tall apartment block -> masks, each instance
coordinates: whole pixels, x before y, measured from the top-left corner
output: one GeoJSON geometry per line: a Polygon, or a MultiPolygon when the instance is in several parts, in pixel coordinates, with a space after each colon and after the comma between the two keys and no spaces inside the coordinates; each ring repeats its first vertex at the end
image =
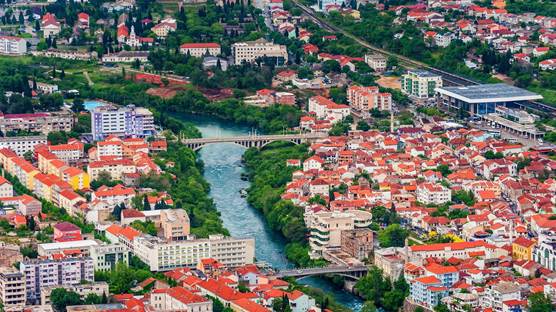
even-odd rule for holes
{"type": "Polygon", "coordinates": [[[92,111],[91,122],[93,138],[96,140],[100,140],[110,135],[114,135],[120,137],[145,137],[155,134],[154,118],[153,115],[148,109],[132,105],[124,106],[119,106],[108,104],[97,107],[92,111]]]}
{"type": "Polygon", "coordinates": [[[82,257],[80,258],[67,258],[59,260],[55,260],[47,259],[43,260],[39,259],[32,259],[26,260],[20,263],[20,271],[24,274],[26,279],[27,299],[28,303],[39,303],[42,288],[51,286],[74,285],[80,284],[83,281],[94,282],[94,272],[93,259],[89,257],[82,257]]]}

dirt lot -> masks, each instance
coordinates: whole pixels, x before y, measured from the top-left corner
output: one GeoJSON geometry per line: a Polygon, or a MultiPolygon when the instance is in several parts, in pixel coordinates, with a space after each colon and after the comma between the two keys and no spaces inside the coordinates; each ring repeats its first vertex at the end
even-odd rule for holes
{"type": "Polygon", "coordinates": [[[400,78],[398,77],[391,77],[381,76],[380,79],[379,79],[376,81],[379,86],[387,88],[396,89],[401,89],[401,85],[400,78]]]}
{"type": "Polygon", "coordinates": [[[178,91],[186,89],[183,87],[185,86],[171,86],[169,87],[163,87],[149,88],[146,92],[147,94],[160,97],[164,99],[168,99],[174,97],[178,91]]]}

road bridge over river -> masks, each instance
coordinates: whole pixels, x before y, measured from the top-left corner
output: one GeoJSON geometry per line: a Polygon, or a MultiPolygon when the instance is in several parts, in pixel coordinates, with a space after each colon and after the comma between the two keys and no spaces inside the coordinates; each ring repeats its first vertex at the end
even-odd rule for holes
{"type": "Polygon", "coordinates": [[[181,143],[194,150],[198,150],[209,144],[218,143],[234,143],[249,148],[253,147],[262,148],[268,144],[273,142],[280,141],[291,142],[295,144],[310,143],[316,140],[327,138],[329,134],[323,133],[299,133],[295,134],[265,135],[258,135],[254,134],[245,136],[229,137],[200,138],[188,139],[182,139],[181,143]]]}

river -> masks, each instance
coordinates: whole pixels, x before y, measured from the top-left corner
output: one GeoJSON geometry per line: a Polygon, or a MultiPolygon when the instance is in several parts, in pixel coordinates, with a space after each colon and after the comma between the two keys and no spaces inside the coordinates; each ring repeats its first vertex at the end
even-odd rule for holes
{"type": "MultiPolygon", "coordinates": [[[[211,186],[210,195],[214,201],[223,221],[224,225],[230,232],[232,236],[243,237],[254,237],[256,241],[256,255],[257,261],[263,261],[278,269],[288,268],[293,266],[287,259],[284,251],[285,241],[280,235],[270,230],[261,214],[249,205],[246,200],[240,196],[240,190],[249,187],[249,182],[241,180],[243,169],[241,165],[241,158],[246,148],[230,143],[220,143],[206,146],[200,150],[199,155],[205,166],[204,177],[211,186]]],[[[248,135],[251,130],[247,127],[202,116],[188,116],[183,116],[183,119],[194,124],[201,132],[204,137],[248,135]]],[[[300,283],[313,286],[333,295],[337,302],[355,311],[359,311],[363,303],[361,299],[346,291],[339,289],[327,280],[315,277],[300,279],[300,283]]]]}

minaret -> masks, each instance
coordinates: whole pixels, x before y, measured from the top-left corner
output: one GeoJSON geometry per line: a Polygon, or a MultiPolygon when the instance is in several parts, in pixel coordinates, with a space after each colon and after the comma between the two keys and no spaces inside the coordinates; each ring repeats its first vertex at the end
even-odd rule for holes
{"type": "Polygon", "coordinates": [[[394,115],[392,111],[390,111],[390,132],[393,133],[394,133],[394,115]]]}

